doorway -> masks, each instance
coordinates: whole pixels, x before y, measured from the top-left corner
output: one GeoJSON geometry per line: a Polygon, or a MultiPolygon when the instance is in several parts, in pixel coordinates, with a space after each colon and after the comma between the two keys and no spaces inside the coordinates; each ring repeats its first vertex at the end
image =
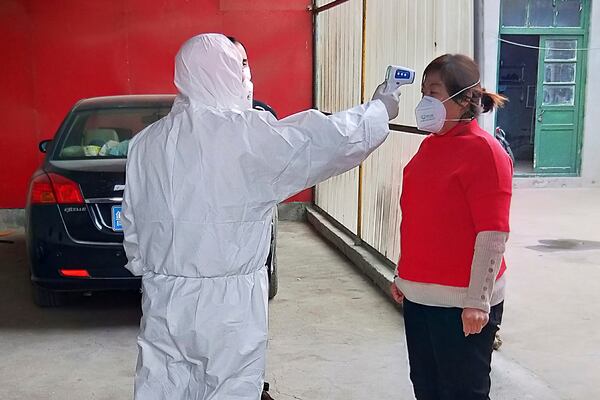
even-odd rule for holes
{"type": "Polygon", "coordinates": [[[539,52],[538,48],[540,39],[540,35],[502,35],[501,38],[507,41],[501,42],[498,81],[498,92],[504,95],[509,99],[504,108],[499,109],[497,116],[497,125],[505,131],[506,138],[510,145],[515,159],[515,174],[534,174],[534,166],[535,132],[536,108],[536,96],[538,81],[538,66],[539,52]],[[508,42],[518,43],[522,45],[515,45],[508,42]]]}

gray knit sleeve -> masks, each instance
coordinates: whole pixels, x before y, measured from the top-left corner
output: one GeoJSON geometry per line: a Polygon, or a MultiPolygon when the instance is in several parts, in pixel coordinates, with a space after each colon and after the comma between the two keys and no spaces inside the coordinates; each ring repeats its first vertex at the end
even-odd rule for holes
{"type": "Polygon", "coordinates": [[[495,281],[501,266],[507,240],[508,240],[508,232],[490,231],[484,231],[477,234],[474,250],[474,254],[471,269],[471,277],[465,301],[464,308],[475,308],[480,309],[486,312],[490,312],[490,302],[494,288],[495,281]]]}

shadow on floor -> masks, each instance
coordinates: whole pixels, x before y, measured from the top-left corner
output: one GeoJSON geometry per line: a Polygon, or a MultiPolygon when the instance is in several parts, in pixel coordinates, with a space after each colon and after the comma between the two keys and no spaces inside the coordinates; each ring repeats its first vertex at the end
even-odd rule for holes
{"type": "Polygon", "coordinates": [[[12,235],[3,237],[0,246],[0,330],[12,329],[25,330],[76,329],[82,330],[101,327],[130,327],[139,325],[139,320],[141,316],[140,303],[140,295],[136,292],[110,292],[96,293],[89,297],[78,295],[72,297],[67,305],[57,308],[39,308],[33,303],[29,275],[29,270],[25,246],[24,236],[20,231],[12,235]]]}

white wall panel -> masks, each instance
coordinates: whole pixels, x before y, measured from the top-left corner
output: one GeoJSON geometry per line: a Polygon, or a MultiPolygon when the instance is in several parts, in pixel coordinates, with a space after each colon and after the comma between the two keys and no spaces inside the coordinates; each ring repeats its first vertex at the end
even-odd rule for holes
{"type": "MultiPolygon", "coordinates": [[[[403,88],[399,115],[395,123],[414,126],[414,109],[421,97],[420,86],[423,70],[435,57],[447,53],[463,53],[472,57],[474,52],[473,0],[367,0],[367,6],[365,87],[367,100],[378,84],[383,82],[386,65],[404,65],[417,71],[415,84],[403,88]]],[[[317,19],[317,51],[316,58],[317,78],[316,82],[317,106],[321,111],[336,112],[360,103],[361,56],[362,48],[362,0],[352,0],[320,14],[317,19]]],[[[399,206],[403,169],[417,151],[424,136],[393,132],[385,144],[364,163],[362,223],[362,239],[393,262],[397,261],[399,250],[399,230],[401,218],[399,206]]],[[[357,234],[358,202],[358,172],[356,169],[317,186],[315,203],[353,232],[357,234]]],[[[318,6],[329,2],[320,0],[318,6]]]]}
{"type": "MultiPolygon", "coordinates": [[[[351,0],[346,3],[321,13],[317,16],[316,55],[316,94],[317,108],[322,111],[333,112],[344,110],[360,103],[360,87],[362,43],[362,0],[351,0]]],[[[357,234],[358,208],[358,169],[355,169],[316,186],[315,203],[351,231],[357,234]]],[[[328,1],[319,1],[318,6],[328,3],[328,1]]]]}

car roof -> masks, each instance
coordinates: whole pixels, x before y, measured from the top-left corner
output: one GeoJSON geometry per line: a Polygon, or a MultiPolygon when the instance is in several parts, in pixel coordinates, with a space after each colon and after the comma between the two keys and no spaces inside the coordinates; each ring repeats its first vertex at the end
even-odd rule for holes
{"type": "Polygon", "coordinates": [[[162,95],[133,95],[111,96],[88,98],[78,101],[73,108],[72,111],[90,110],[116,108],[143,107],[171,107],[176,96],[168,94],[162,95]]]}

